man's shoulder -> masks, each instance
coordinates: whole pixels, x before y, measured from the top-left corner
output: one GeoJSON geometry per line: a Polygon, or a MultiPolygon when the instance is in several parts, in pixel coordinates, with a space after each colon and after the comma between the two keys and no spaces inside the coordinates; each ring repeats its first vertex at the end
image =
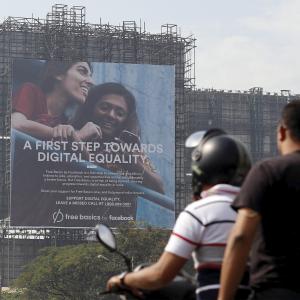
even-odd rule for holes
{"type": "Polygon", "coordinates": [[[297,163],[295,164],[300,164],[300,151],[297,151],[292,153],[285,155],[278,156],[266,159],[259,162],[255,164],[253,169],[256,170],[262,170],[266,171],[271,170],[269,171],[275,170],[278,172],[282,168],[286,168],[284,167],[297,163]]]}
{"type": "Polygon", "coordinates": [[[236,217],[236,213],[231,207],[233,200],[231,197],[219,195],[213,195],[194,202],[188,205],[181,214],[182,220],[197,220],[202,226],[206,226],[211,223],[218,222],[225,220],[230,220],[234,221],[236,217]]]}
{"type": "Polygon", "coordinates": [[[256,163],[250,171],[243,185],[242,190],[243,195],[255,192],[257,191],[257,187],[269,186],[273,186],[280,182],[289,180],[290,177],[299,178],[300,174],[300,151],[284,155],[275,157],[264,160],[256,163]]]}
{"type": "Polygon", "coordinates": [[[185,211],[192,212],[204,210],[209,209],[209,210],[213,207],[218,205],[222,205],[224,204],[230,206],[233,201],[233,199],[232,198],[225,195],[211,195],[199,200],[193,202],[186,206],[187,207],[183,210],[185,211]]]}

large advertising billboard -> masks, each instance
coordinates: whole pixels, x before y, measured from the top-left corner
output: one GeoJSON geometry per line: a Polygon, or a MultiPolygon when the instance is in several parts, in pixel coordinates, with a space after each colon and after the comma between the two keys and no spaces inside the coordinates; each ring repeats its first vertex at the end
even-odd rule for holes
{"type": "Polygon", "coordinates": [[[11,197],[11,225],[25,227],[91,227],[100,222],[116,228],[134,220],[138,226],[146,224],[159,227],[171,228],[174,222],[175,190],[175,85],[174,66],[87,62],[83,61],[63,62],[21,59],[16,59],[13,64],[13,93],[11,126],[12,174],[11,197]]]}

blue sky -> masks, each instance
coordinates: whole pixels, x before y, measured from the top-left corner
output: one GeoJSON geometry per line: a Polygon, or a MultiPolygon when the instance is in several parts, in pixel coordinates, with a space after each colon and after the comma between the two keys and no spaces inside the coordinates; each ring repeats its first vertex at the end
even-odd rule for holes
{"type": "Polygon", "coordinates": [[[300,93],[300,59],[298,58],[300,50],[300,0],[229,0],[225,1],[219,0],[146,0],[105,0],[63,0],[59,1],[47,0],[9,0],[1,7],[0,20],[2,21],[9,16],[36,17],[45,18],[46,14],[51,11],[52,4],[63,3],[69,6],[77,5],[86,6],[86,20],[91,23],[98,23],[101,17],[102,22],[117,25],[121,24],[124,20],[134,20],[139,24],[140,20],[146,24],[146,30],[152,33],[159,33],[161,25],[168,23],[177,24],[183,37],[193,34],[196,39],[196,84],[198,88],[209,88],[239,90],[247,90],[252,87],[263,87],[265,92],[278,92],[282,89],[288,89],[294,93],[300,93]]]}

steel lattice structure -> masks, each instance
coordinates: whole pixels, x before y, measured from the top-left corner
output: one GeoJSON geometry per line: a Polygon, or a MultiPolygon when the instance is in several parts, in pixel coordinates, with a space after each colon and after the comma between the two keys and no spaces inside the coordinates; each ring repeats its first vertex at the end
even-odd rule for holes
{"type": "MultiPolygon", "coordinates": [[[[133,21],[124,21],[122,25],[116,26],[105,24],[90,24],[86,22],[86,8],[81,6],[74,6],[69,9],[67,5],[56,4],[52,7],[52,11],[48,13],[45,19],[33,18],[20,18],[10,17],[0,24],[0,141],[0,169],[1,175],[0,188],[1,194],[0,198],[1,236],[1,272],[3,280],[2,284],[9,284],[10,280],[18,275],[20,267],[34,256],[36,252],[29,244],[36,245],[36,249],[46,245],[52,245],[58,243],[77,243],[84,239],[86,233],[82,230],[51,229],[39,230],[26,230],[22,232],[12,229],[7,218],[9,214],[10,176],[10,124],[11,102],[12,72],[12,61],[16,58],[25,58],[65,60],[82,59],[90,61],[143,64],[166,65],[175,65],[175,82],[176,114],[179,118],[176,124],[176,174],[183,174],[184,166],[184,148],[181,142],[185,134],[185,127],[186,116],[184,106],[184,90],[194,87],[194,55],[195,39],[191,37],[182,37],[176,25],[172,24],[161,25],[161,33],[151,34],[133,21]]],[[[180,202],[185,201],[185,189],[182,183],[182,178],[178,175],[176,179],[176,211],[181,208],[180,202]]]]}
{"type": "Polygon", "coordinates": [[[162,65],[175,65],[176,153],[176,213],[180,212],[190,200],[190,179],[187,175],[190,171],[190,151],[184,148],[184,141],[189,134],[197,130],[204,130],[211,127],[221,127],[240,139],[248,146],[254,161],[276,154],[276,145],[275,128],[282,106],[292,98],[289,91],[283,90],[281,94],[264,94],[262,88],[253,88],[248,91],[240,92],[213,90],[195,90],[194,54],[195,42],[194,37],[182,37],[176,25],[172,24],[161,25],[161,33],[153,34],[146,32],[145,28],[133,21],[125,21],[119,26],[104,24],[90,24],[86,22],[86,8],[81,6],[68,7],[60,4],[52,6],[52,10],[45,19],[35,18],[18,18],[10,17],[0,24],[0,184],[0,233],[1,279],[0,286],[7,285],[20,273],[22,266],[36,256],[39,249],[45,246],[80,243],[84,240],[87,231],[76,229],[26,229],[22,230],[11,228],[7,218],[9,214],[10,182],[10,129],[12,70],[12,61],[16,58],[50,59],[61,60],[82,59],[90,61],[162,65]]]}

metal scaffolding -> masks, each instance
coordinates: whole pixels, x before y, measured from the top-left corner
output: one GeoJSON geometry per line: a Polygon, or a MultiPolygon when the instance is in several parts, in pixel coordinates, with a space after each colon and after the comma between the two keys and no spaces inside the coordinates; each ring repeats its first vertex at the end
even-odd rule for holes
{"type": "MultiPolygon", "coordinates": [[[[196,131],[218,127],[223,129],[243,142],[247,147],[252,157],[253,162],[269,157],[277,155],[276,132],[277,123],[280,117],[280,113],[284,105],[296,96],[291,95],[290,91],[282,90],[281,94],[263,93],[263,89],[259,87],[255,87],[245,91],[229,91],[210,89],[199,89],[186,91],[185,95],[187,120],[186,125],[186,130],[189,134],[196,131]]],[[[190,173],[190,168],[187,162],[184,174],[186,175],[185,181],[186,195],[190,195],[190,183],[191,178],[185,174],[190,173]]],[[[190,161],[190,151],[188,149],[185,154],[186,161],[190,161]]]]}
{"type": "Polygon", "coordinates": [[[186,135],[185,129],[187,120],[184,105],[185,90],[194,88],[194,56],[195,40],[192,36],[188,37],[182,37],[176,25],[172,24],[163,25],[159,34],[153,34],[146,32],[145,27],[139,26],[133,21],[124,21],[122,25],[116,26],[105,24],[91,24],[86,22],[86,9],[82,6],[74,6],[69,9],[67,5],[57,4],[52,7],[52,11],[43,19],[33,17],[29,18],[22,18],[8,17],[0,26],[0,170],[1,174],[0,185],[0,216],[2,220],[0,228],[1,258],[1,285],[8,285],[19,273],[21,267],[36,255],[38,249],[44,246],[59,243],[74,243],[81,242],[84,236],[84,230],[61,229],[29,230],[24,230],[20,239],[21,232],[12,229],[7,218],[9,216],[10,186],[10,125],[12,78],[12,61],[16,58],[24,58],[66,60],[80,59],[90,61],[162,65],[175,65],[175,106],[177,119],[176,128],[176,209],[177,213],[185,201],[184,175],[182,176],[185,166],[183,140],[186,135]]]}
{"type": "Polygon", "coordinates": [[[145,27],[133,21],[124,21],[122,25],[116,26],[105,24],[91,24],[86,22],[86,8],[81,6],[74,6],[69,9],[67,5],[57,4],[52,7],[52,11],[44,19],[36,18],[20,18],[8,17],[0,26],[0,193],[0,249],[1,285],[9,285],[12,279],[16,278],[24,265],[36,256],[38,250],[44,246],[81,243],[87,233],[81,229],[30,229],[18,230],[10,227],[8,218],[9,214],[10,186],[10,125],[12,78],[12,61],[16,58],[71,60],[77,59],[90,61],[162,65],[175,65],[175,106],[176,122],[175,126],[176,142],[176,208],[176,214],[184,208],[190,199],[190,179],[187,175],[190,171],[190,150],[184,149],[184,141],[189,134],[197,130],[205,130],[212,127],[220,127],[237,137],[247,145],[254,161],[277,154],[276,145],[275,128],[281,109],[293,96],[286,90],[282,90],[280,95],[274,94],[264,94],[262,88],[256,87],[244,92],[223,91],[210,89],[202,90],[195,90],[195,81],[194,56],[195,40],[192,36],[182,37],[176,24],[161,25],[161,33],[153,34],[146,32],[145,27]]]}
{"type": "Polygon", "coordinates": [[[243,92],[236,92],[220,90],[213,90],[209,89],[203,90],[196,90],[190,93],[187,97],[189,100],[189,121],[190,131],[201,130],[213,127],[220,127],[239,139],[247,146],[252,156],[253,161],[257,161],[277,154],[276,139],[276,133],[275,131],[282,107],[294,96],[279,95],[277,94],[264,94],[262,88],[255,87],[243,92]]]}

